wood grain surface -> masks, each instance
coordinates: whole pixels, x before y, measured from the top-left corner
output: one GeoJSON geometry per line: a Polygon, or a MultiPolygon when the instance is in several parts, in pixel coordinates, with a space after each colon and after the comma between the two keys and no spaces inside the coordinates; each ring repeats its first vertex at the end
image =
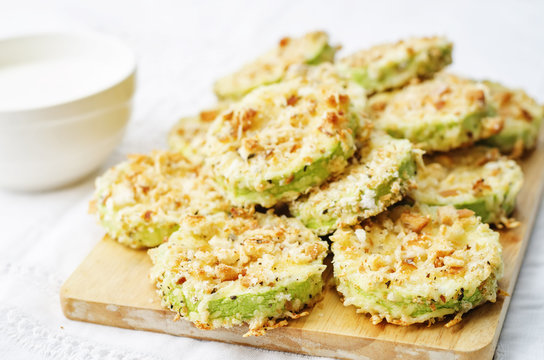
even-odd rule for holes
{"type": "MultiPolygon", "coordinates": [[[[148,276],[151,263],[145,251],[131,250],[105,237],[92,251],[61,288],[60,299],[64,315],[71,319],[125,328],[146,330],[196,338],[214,340],[299,353],[348,359],[357,358],[390,359],[489,359],[493,356],[510,300],[509,296],[500,296],[496,303],[488,303],[466,314],[462,322],[450,328],[445,328],[442,321],[429,327],[425,325],[415,325],[404,327],[382,323],[374,326],[366,315],[356,314],[355,307],[344,307],[334,287],[330,268],[326,271],[327,283],[323,300],[316,305],[309,316],[291,321],[287,327],[272,330],[262,337],[241,337],[248,329],[242,326],[230,329],[199,330],[186,320],[174,321],[173,313],[160,307],[160,301],[148,276]]],[[[538,148],[521,162],[526,179],[518,198],[515,216],[522,224],[517,228],[501,232],[505,268],[504,277],[499,282],[500,288],[512,295],[539,205],[543,187],[544,165],[544,151],[541,137],[538,148]]]]}

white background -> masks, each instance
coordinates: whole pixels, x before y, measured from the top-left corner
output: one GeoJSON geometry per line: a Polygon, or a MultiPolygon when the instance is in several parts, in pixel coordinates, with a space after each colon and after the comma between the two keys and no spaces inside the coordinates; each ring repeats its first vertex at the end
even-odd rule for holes
{"type": "MultiPolygon", "coordinates": [[[[214,103],[211,87],[214,79],[235,69],[240,65],[273,45],[282,36],[317,29],[327,29],[335,43],[342,43],[344,54],[384,40],[394,40],[411,35],[445,34],[455,42],[453,71],[474,77],[496,79],[509,85],[522,87],[544,102],[544,1],[457,1],[453,2],[425,1],[364,2],[338,1],[226,1],[208,2],[156,1],[152,2],[103,0],[81,1],[16,1],[0,0],[0,37],[41,31],[85,29],[114,34],[126,42],[136,51],[139,67],[135,112],[122,144],[103,167],[111,166],[132,152],[145,152],[154,148],[164,148],[166,133],[180,115],[193,113],[214,103]]],[[[85,210],[94,186],[91,177],[67,189],[33,195],[0,192],[0,359],[154,359],[295,358],[300,356],[144,332],[124,330],[66,320],[61,313],[57,294],[61,284],[101,237],[102,232],[85,210]]],[[[533,234],[496,353],[496,359],[543,359],[544,348],[544,216],[541,212],[533,234]]]]}

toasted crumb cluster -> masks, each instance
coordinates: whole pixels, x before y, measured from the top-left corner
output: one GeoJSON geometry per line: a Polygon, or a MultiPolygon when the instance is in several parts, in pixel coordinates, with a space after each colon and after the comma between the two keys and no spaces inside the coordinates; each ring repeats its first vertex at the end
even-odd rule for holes
{"type": "Polygon", "coordinates": [[[516,197],[521,188],[523,181],[523,172],[516,162],[500,156],[498,150],[484,147],[475,147],[442,154],[425,158],[425,165],[418,170],[416,181],[418,187],[411,191],[410,196],[420,203],[431,205],[452,205],[460,209],[465,208],[470,209],[485,222],[492,223],[508,223],[507,217],[514,210],[516,197]]]}
{"type": "Polygon", "coordinates": [[[393,90],[391,91],[383,92],[375,94],[368,98],[365,107],[365,111],[371,119],[375,120],[379,119],[382,115],[388,104],[391,100],[400,90],[393,90]]]}
{"type": "Polygon", "coordinates": [[[128,160],[112,168],[96,180],[96,189],[93,202],[99,220],[111,237],[128,246],[136,248],[156,246],[167,240],[169,235],[179,227],[180,218],[187,214],[208,214],[220,211],[229,211],[232,206],[215,189],[215,184],[204,170],[188,160],[181,154],[164,151],[156,151],[149,155],[130,155],[128,160]]]}
{"type": "Polygon", "coordinates": [[[312,190],[308,195],[296,200],[290,207],[291,213],[319,235],[324,235],[332,232],[341,226],[354,225],[360,221],[382,212],[389,206],[401,200],[409,187],[414,176],[416,166],[415,159],[418,155],[414,150],[410,142],[403,139],[395,139],[385,134],[375,133],[359,150],[357,156],[353,158],[353,162],[342,175],[312,190]]]}
{"type": "Polygon", "coordinates": [[[310,64],[314,65],[324,62],[333,61],[336,49],[328,44],[329,39],[327,33],[320,31],[308,33],[301,37],[297,38],[286,37],[281,39],[276,47],[248,64],[236,72],[220,79],[214,84],[214,92],[221,99],[229,98],[236,99],[240,98],[252,90],[260,86],[279,82],[284,76],[289,66],[299,64],[310,64]]]}
{"type": "Polygon", "coordinates": [[[416,85],[410,86],[392,95],[376,121],[376,125],[395,137],[407,138],[417,146],[425,150],[440,151],[446,151],[456,148],[473,144],[477,140],[486,138],[499,132],[502,128],[502,118],[492,117],[493,113],[488,104],[489,96],[487,86],[449,74],[441,74],[434,79],[416,85]]]}
{"type": "Polygon", "coordinates": [[[536,146],[541,125],[544,114],[544,107],[540,105],[523,91],[519,89],[513,90],[497,83],[486,81],[485,83],[490,90],[491,100],[491,104],[497,111],[497,115],[503,119],[504,123],[503,129],[497,134],[485,140],[485,144],[497,147],[503,152],[509,153],[514,157],[519,157],[524,151],[532,149],[536,146]]]}
{"type": "Polygon", "coordinates": [[[154,264],[151,276],[156,283],[164,305],[202,328],[229,327],[244,323],[249,323],[249,335],[262,335],[265,329],[286,324],[281,319],[307,315],[302,310],[318,299],[323,287],[322,273],[325,268],[323,261],[327,251],[327,243],[321,240],[295,219],[266,214],[241,212],[230,217],[222,213],[209,216],[188,216],[181,221],[179,230],[173,234],[168,242],[149,252],[154,264]]]}
{"type": "Polygon", "coordinates": [[[357,126],[356,140],[360,142],[365,141],[370,135],[372,125],[366,113],[367,95],[363,89],[355,83],[342,75],[334,64],[328,63],[324,63],[315,66],[301,65],[290,67],[285,77],[285,80],[297,79],[301,79],[306,83],[314,85],[323,86],[329,84],[334,87],[341,87],[345,93],[349,96],[351,105],[351,111],[358,114],[358,118],[359,122],[357,126]]]}
{"type": "Polygon", "coordinates": [[[407,325],[440,319],[447,315],[457,314],[449,326],[461,320],[462,314],[487,301],[495,302],[497,291],[497,280],[502,274],[501,246],[499,242],[499,234],[491,230],[488,225],[482,224],[472,211],[466,209],[458,210],[452,207],[427,207],[422,205],[413,207],[407,206],[398,206],[352,229],[339,229],[331,238],[334,257],[334,272],[338,291],[344,295],[344,305],[355,305],[359,312],[370,313],[373,323],[379,323],[384,319],[392,324],[407,325]]]}
{"type": "Polygon", "coordinates": [[[249,94],[241,101],[232,105],[218,116],[209,130],[206,148],[206,162],[211,167],[217,181],[222,187],[231,201],[237,204],[245,204],[256,203],[266,207],[272,206],[278,202],[292,200],[312,187],[321,183],[331,175],[340,173],[347,165],[347,160],[355,150],[354,132],[360,122],[360,114],[352,109],[350,97],[339,84],[323,83],[312,83],[303,78],[297,78],[278,84],[262,87],[249,94]]]}
{"type": "Polygon", "coordinates": [[[345,73],[371,93],[401,87],[416,79],[429,77],[451,63],[452,43],[443,37],[425,37],[421,38],[412,38],[392,43],[381,44],[358,52],[339,60],[339,66],[345,73]]]}
{"type": "Polygon", "coordinates": [[[218,108],[202,111],[196,116],[185,117],[181,118],[171,130],[168,135],[168,146],[171,151],[180,153],[195,163],[200,163],[204,161],[203,149],[206,143],[206,134],[212,122],[227,105],[222,103],[218,108]]]}

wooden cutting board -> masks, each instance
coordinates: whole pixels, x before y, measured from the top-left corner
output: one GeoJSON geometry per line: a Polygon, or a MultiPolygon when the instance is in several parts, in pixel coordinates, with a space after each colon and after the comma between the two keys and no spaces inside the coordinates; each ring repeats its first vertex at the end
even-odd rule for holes
{"type": "MultiPolygon", "coordinates": [[[[340,358],[409,359],[492,359],[511,297],[500,297],[495,304],[488,303],[466,314],[462,322],[450,328],[445,328],[442,321],[429,327],[425,325],[415,325],[404,327],[387,324],[372,325],[367,316],[356,313],[355,308],[343,306],[335,289],[330,269],[326,271],[327,283],[323,300],[316,305],[309,316],[291,321],[287,327],[272,330],[262,337],[242,337],[248,328],[240,327],[231,329],[199,330],[186,320],[174,321],[173,313],[161,308],[159,299],[148,277],[151,263],[145,251],[130,250],[106,237],[97,245],[61,288],[60,299],[64,315],[71,319],[125,328],[146,330],[196,338],[214,340],[247,345],[269,349],[340,358]]],[[[544,151],[542,140],[537,150],[525,159],[522,165],[525,175],[525,183],[519,196],[515,217],[521,222],[521,226],[501,233],[505,271],[503,279],[499,282],[500,288],[512,294],[538,209],[543,188],[544,162],[544,151]]]]}

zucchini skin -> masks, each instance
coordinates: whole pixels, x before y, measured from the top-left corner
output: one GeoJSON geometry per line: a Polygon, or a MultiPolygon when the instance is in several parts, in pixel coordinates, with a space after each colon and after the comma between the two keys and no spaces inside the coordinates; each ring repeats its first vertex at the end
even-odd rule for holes
{"type": "MultiPolygon", "coordinates": [[[[118,223],[112,220],[102,220],[101,224],[106,231],[107,234],[122,244],[131,248],[139,249],[144,248],[152,248],[158,246],[167,240],[171,234],[178,230],[179,226],[173,221],[158,221],[151,224],[142,222],[133,226],[128,227],[124,224],[120,226],[118,223]]],[[[103,219],[107,217],[108,210],[101,206],[97,209],[103,219]]]]}
{"type": "Polygon", "coordinates": [[[320,184],[332,174],[337,172],[339,162],[344,163],[346,159],[352,156],[355,150],[344,151],[341,145],[337,145],[330,153],[295,172],[290,182],[285,184],[286,177],[267,179],[267,189],[260,192],[248,187],[238,186],[229,186],[223,177],[215,177],[216,181],[225,192],[230,199],[237,204],[246,205],[256,203],[266,207],[271,206],[284,199],[296,198],[299,194],[307,192],[312,187],[320,184]]]}
{"type": "Polygon", "coordinates": [[[410,192],[410,197],[420,203],[440,206],[451,205],[459,209],[470,209],[486,223],[499,224],[505,222],[514,209],[517,195],[521,189],[523,182],[523,172],[515,161],[499,156],[496,150],[480,146],[472,148],[459,150],[445,154],[439,154],[425,158],[425,168],[419,170],[415,181],[420,186],[410,192]]]}
{"type": "Polygon", "coordinates": [[[343,73],[370,93],[381,92],[402,87],[413,80],[431,77],[435,73],[441,70],[452,62],[452,56],[453,44],[446,39],[439,37],[431,38],[414,38],[389,44],[383,44],[358,52],[339,61],[339,67],[343,73]]]}
{"type": "Polygon", "coordinates": [[[473,136],[468,134],[478,134],[481,121],[489,115],[490,111],[486,109],[469,114],[463,118],[447,122],[443,122],[438,119],[436,124],[431,125],[411,126],[407,123],[405,127],[403,124],[393,127],[386,126],[384,129],[390,136],[397,138],[407,138],[421,149],[429,151],[448,151],[463,146],[470,145],[473,141],[473,136]]]}
{"type": "Polygon", "coordinates": [[[222,327],[229,327],[251,321],[255,317],[255,313],[264,318],[270,317],[275,318],[283,314],[288,318],[287,312],[301,312],[305,307],[310,307],[320,298],[324,285],[321,274],[317,274],[300,281],[279,285],[273,289],[263,286],[244,293],[240,291],[233,295],[218,294],[211,299],[203,307],[195,289],[186,288],[182,289],[176,282],[163,282],[159,288],[159,293],[163,299],[163,305],[173,311],[182,314],[184,318],[196,322],[203,319],[199,312],[205,311],[210,314],[206,321],[207,324],[212,324],[213,328],[222,327]]]}
{"type": "Polygon", "coordinates": [[[347,281],[343,283],[337,282],[337,288],[346,298],[355,299],[351,304],[361,309],[372,309],[370,313],[375,312],[382,314],[388,314],[384,316],[387,322],[398,325],[411,325],[415,323],[432,322],[440,320],[449,315],[462,314],[488,301],[494,302],[489,299],[495,297],[497,292],[498,286],[495,276],[491,276],[477,287],[469,290],[465,290],[456,297],[444,300],[446,301],[421,298],[421,299],[406,298],[400,301],[390,301],[383,297],[383,290],[379,290],[367,291],[362,289],[354,283],[347,281]]]}
{"type": "Polygon", "coordinates": [[[377,111],[370,112],[375,116],[376,127],[397,138],[405,138],[413,142],[417,147],[426,151],[446,151],[471,145],[477,141],[491,136],[499,132],[502,128],[503,121],[495,116],[495,110],[489,103],[489,93],[487,87],[483,84],[478,83],[449,74],[441,73],[433,79],[419,84],[408,86],[396,92],[380,97],[384,101],[374,103],[384,108],[377,111]]]}
{"type": "Polygon", "coordinates": [[[497,111],[497,115],[504,120],[504,125],[502,130],[497,134],[486,139],[481,142],[484,145],[498,148],[501,152],[512,155],[515,157],[520,156],[523,152],[531,150],[536,147],[541,126],[544,115],[544,107],[539,104],[522,90],[518,89],[511,89],[498,83],[489,81],[484,81],[490,90],[491,100],[491,104],[497,111]]]}
{"type": "Polygon", "coordinates": [[[373,134],[365,145],[359,150],[362,154],[360,159],[348,167],[342,175],[326,185],[313,191],[290,204],[291,213],[319,235],[325,235],[331,233],[340,226],[353,225],[360,221],[384,211],[387,207],[402,199],[415,175],[417,155],[409,141],[394,139],[385,134],[373,134]],[[372,171],[372,177],[366,177],[372,171]],[[372,200],[366,199],[371,195],[372,200]],[[348,197],[353,200],[347,201],[348,197]]]}

